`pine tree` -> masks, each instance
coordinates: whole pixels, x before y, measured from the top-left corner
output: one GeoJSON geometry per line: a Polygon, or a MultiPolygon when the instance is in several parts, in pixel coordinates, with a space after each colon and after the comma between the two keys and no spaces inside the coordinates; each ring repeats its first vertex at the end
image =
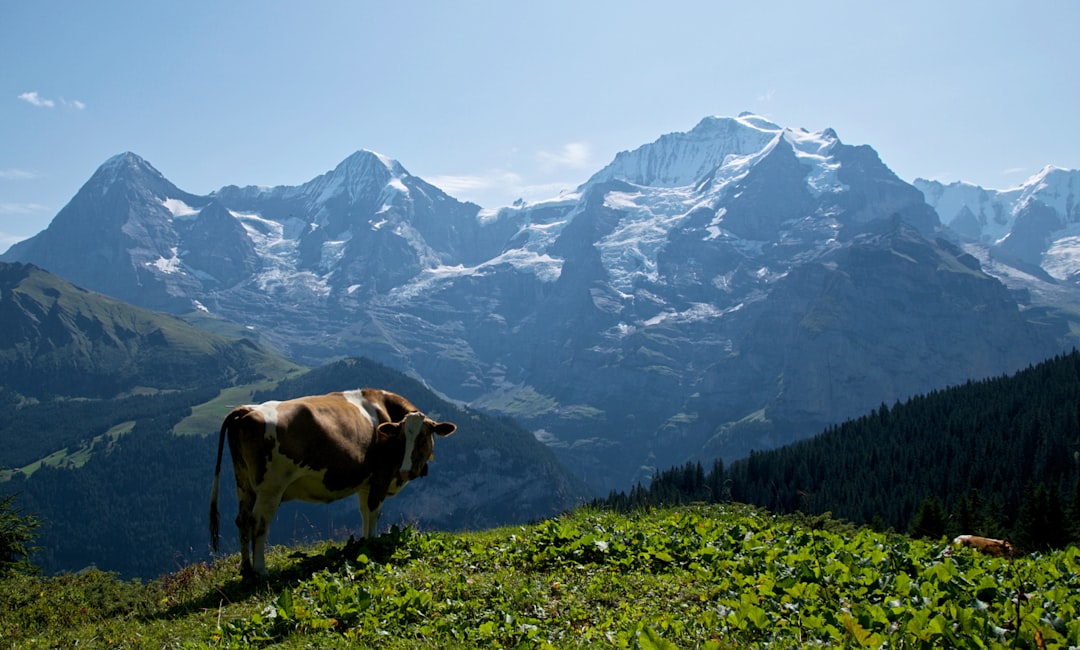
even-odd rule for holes
{"type": "Polygon", "coordinates": [[[730,500],[730,493],[726,486],[726,479],[723,459],[717,458],[714,462],[712,467],[706,478],[706,482],[710,492],[710,500],[715,503],[730,500]]]}
{"type": "Polygon", "coordinates": [[[1080,477],[1075,483],[1074,491],[1068,513],[1067,530],[1069,537],[1069,542],[1076,544],[1080,544],[1080,477]]]}
{"type": "Polygon", "coordinates": [[[979,490],[973,489],[958,499],[949,528],[952,534],[972,534],[991,537],[997,536],[993,517],[989,512],[989,506],[983,498],[979,490]]]}
{"type": "Polygon", "coordinates": [[[29,556],[38,549],[32,545],[36,537],[36,530],[40,523],[35,516],[24,514],[16,508],[14,502],[17,495],[12,494],[0,498],[0,575],[13,571],[36,572],[37,568],[30,563],[29,556]]]}
{"type": "Polygon", "coordinates": [[[945,512],[940,500],[935,497],[927,497],[922,502],[912,522],[910,529],[912,536],[933,539],[939,539],[945,535],[946,520],[945,512]]]}
{"type": "Polygon", "coordinates": [[[1067,538],[1065,514],[1057,485],[1048,486],[1044,483],[1039,483],[1034,489],[1028,488],[1025,492],[1025,499],[1021,505],[1016,538],[1021,547],[1028,551],[1040,551],[1064,547],[1067,538]]]}

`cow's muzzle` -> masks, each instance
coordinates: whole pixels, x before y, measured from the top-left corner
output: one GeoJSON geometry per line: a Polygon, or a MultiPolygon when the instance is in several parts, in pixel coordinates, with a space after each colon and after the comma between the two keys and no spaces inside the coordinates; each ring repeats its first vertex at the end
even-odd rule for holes
{"type": "Polygon", "coordinates": [[[424,477],[428,475],[428,469],[426,463],[419,471],[419,472],[411,470],[399,470],[397,478],[398,482],[402,484],[415,479],[424,477]]]}

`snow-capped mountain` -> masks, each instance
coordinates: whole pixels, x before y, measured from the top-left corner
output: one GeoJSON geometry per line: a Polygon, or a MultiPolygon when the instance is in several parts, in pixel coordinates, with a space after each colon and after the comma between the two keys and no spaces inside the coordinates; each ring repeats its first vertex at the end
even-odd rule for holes
{"type": "Polygon", "coordinates": [[[971,241],[983,244],[1008,261],[1040,268],[1058,281],[1075,282],[1080,276],[1080,170],[1069,170],[1048,166],[1019,186],[1005,190],[994,190],[959,182],[946,185],[936,181],[917,179],[914,183],[924,194],[928,203],[936,209],[944,223],[971,241]]]}
{"type": "Polygon", "coordinates": [[[411,372],[448,397],[519,418],[558,453],[569,467],[602,491],[703,453],[727,458],[821,431],[824,426],[922,391],[1018,369],[1066,346],[1067,324],[1045,310],[1018,307],[1014,293],[982,271],[978,259],[954,244],[920,191],[896,177],[869,146],[847,146],[831,129],[815,132],[782,128],[758,116],[708,117],[691,129],[622,153],[575,191],[547,201],[488,210],[455,200],[385,156],[361,150],[324,175],[296,187],[226,187],[205,197],[183,193],[133,153],[108,160],[44,232],[9,249],[0,259],[33,262],[84,286],[140,304],[182,312],[198,309],[248,325],[305,364],[359,354],[411,372]]]}

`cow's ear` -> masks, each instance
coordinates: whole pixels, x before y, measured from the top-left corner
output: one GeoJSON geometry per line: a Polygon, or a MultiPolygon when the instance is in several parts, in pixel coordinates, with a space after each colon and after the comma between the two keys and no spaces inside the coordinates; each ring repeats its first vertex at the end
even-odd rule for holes
{"type": "Polygon", "coordinates": [[[400,431],[400,423],[383,422],[377,429],[377,433],[380,440],[386,440],[395,437],[400,431]]]}
{"type": "Polygon", "coordinates": [[[456,425],[451,422],[440,422],[435,425],[434,430],[435,434],[441,437],[445,437],[453,434],[456,430],[456,425]]]}

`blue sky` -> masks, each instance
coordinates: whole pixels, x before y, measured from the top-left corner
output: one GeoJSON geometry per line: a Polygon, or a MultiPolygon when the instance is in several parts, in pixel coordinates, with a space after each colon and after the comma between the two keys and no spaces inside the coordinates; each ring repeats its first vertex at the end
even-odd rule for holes
{"type": "Polygon", "coordinates": [[[458,198],[493,208],[522,198],[546,198],[578,185],[615,156],[670,132],[690,130],[704,116],[753,111],[789,128],[832,129],[848,144],[870,144],[902,179],[965,180],[997,189],[1016,186],[1047,164],[1080,169],[1080,37],[1080,1],[786,2],[547,0],[535,3],[488,1],[374,3],[361,1],[71,2],[12,0],[0,4],[0,250],[43,229],[104,160],[125,150],[140,154],[183,190],[202,195],[227,184],[297,185],[327,171],[359,148],[381,152],[458,198]]]}

